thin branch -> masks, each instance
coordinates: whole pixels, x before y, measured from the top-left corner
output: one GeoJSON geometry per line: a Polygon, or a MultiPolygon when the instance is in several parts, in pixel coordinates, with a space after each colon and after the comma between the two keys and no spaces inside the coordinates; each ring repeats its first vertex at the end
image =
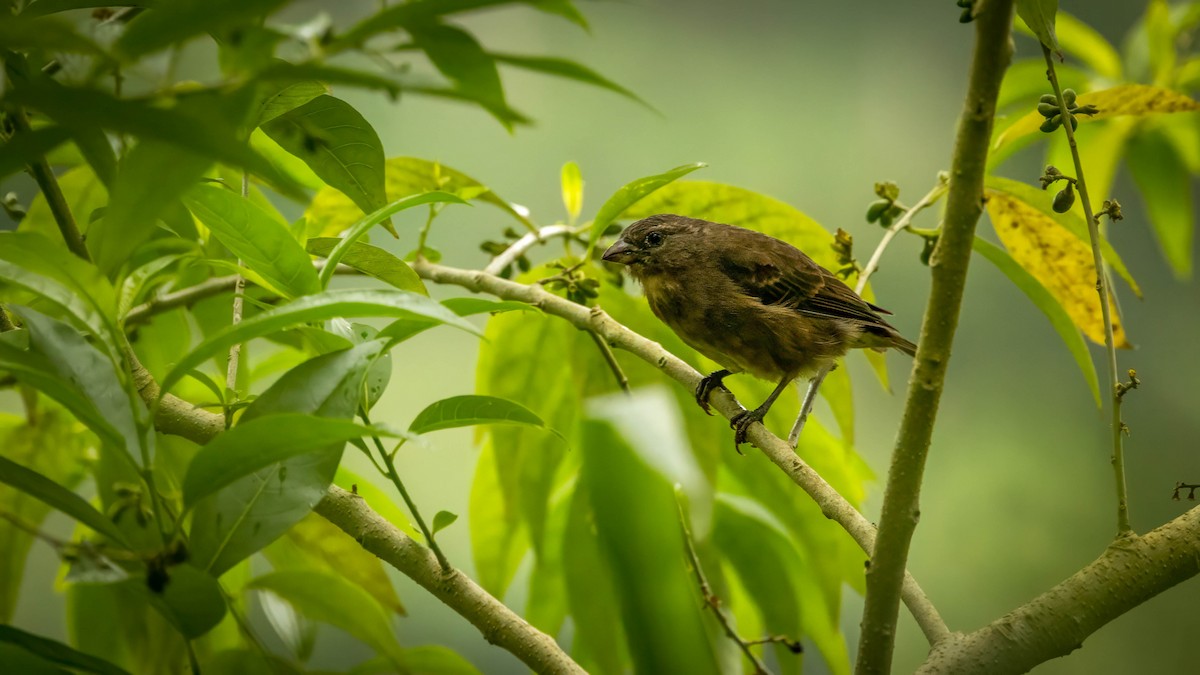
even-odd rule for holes
{"type": "MultiPolygon", "coordinates": [[[[938,183],[912,207],[905,211],[885,232],[864,269],[860,273],[854,290],[856,294],[862,294],[871,276],[877,269],[884,253],[896,234],[907,228],[916,214],[935,203],[948,190],[948,177],[944,174],[939,174],[938,183]]],[[[788,437],[788,444],[795,448],[810,413],[820,386],[828,374],[837,364],[831,364],[824,367],[811,379],[803,399],[800,412],[788,437]]]]}
{"type": "Polygon", "coordinates": [[[694,571],[701,594],[706,604],[712,611],[725,633],[739,648],[752,665],[754,669],[755,675],[770,675],[765,665],[750,648],[750,643],[740,637],[733,626],[729,618],[721,607],[720,599],[714,593],[705,575],[695,548],[692,534],[688,526],[682,503],[677,494],[676,503],[686,552],[694,571]]]}
{"type": "MultiPolygon", "coordinates": [[[[450,267],[419,260],[413,267],[422,278],[437,283],[460,286],[474,292],[484,292],[500,298],[528,303],[549,314],[563,318],[579,329],[595,331],[606,343],[628,352],[654,366],[692,392],[700,382],[701,374],[658,344],[619,324],[598,307],[588,308],[546,291],[541,286],[520,284],[478,271],[450,267]]],[[[760,424],[753,424],[749,432],[749,440],[818,504],[824,515],[841,525],[869,555],[874,549],[875,527],[816,472],[801,459],[785,441],[775,436],[760,424]]],[[[950,633],[937,611],[913,578],[906,573],[903,589],[903,599],[930,643],[936,643],[950,633]]],[[[710,404],[727,419],[745,410],[728,391],[717,389],[710,399],[710,404]]]]}
{"type": "Polygon", "coordinates": [[[1111,400],[1112,462],[1117,500],[1117,513],[1118,537],[1133,533],[1129,516],[1123,449],[1123,439],[1125,428],[1121,417],[1122,392],[1118,369],[1109,290],[1111,286],[1101,253],[1098,218],[1094,215],[1071,122],[1071,114],[1067,108],[1057,76],[1050,49],[1043,45],[1043,52],[1047,67],[1047,75],[1057,99],[1076,173],[1076,183],[1087,223],[1090,242],[1097,275],[1096,284],[1104,327],[1111,400]]]}
{"type": "Polygon", "coordinates": [[[962,303],[976,224],[983,211],[983,186],[998,90],[1011,56],[1012,0],[978,0],[975,4],[975,46],[970,69],[968,89],[954,147],[946,211],[940,239],[930,259],[931,287],[908,389],[906,405],[888,474],[875,550],[866,572],[866,596],[856,668],[856,673],[883,674],[890,672],[897,628],[898,608],[911,540],[919,518],[919,502],[922,479],[962,303]]]}
{"type": "MultiPolygon", "coordinates": [[[[57,180],[45,157],[41,156],[28,165],[31,173],[43,194],[54,219],[69,250],[78,257],[86,261],[91,260],[82,235],[72,214],[57,180]]],[[[9,117],[14,123],[17,133],[31,133],[31,128],[24,110],[18,109],[9,117]]]]}
{"type": "Polygon", "coordinates": [[[610,346],[605,342],[603,338],[593,331],[588,331],[614,376],[620,389],[627,394],[631,393],[628,379],[616,358],[610,346]]]}
{"type": "MultiPolygon", "coordinates": [[[[242,343],[238,342],[232,345],[229,350],[227,364],[226,389],[226,397],[231,391],[236,399],[237,383],[237,375],[239,367],[242,343]]],[[[236,274],[234,280],[231,325],[235,326],[241,322],[243,317],[245,280],[242,275],[236,274]]],[[[244,200],[248,197],[249,181],[249,172],[243,171],[241,179],[241,195],[244,200]]],[[[226,424],[228,428],[232,423],[232,408],[227,405],[225,409],[226,424]]],[[[239,267],[243,266],[240,257],[237,263],[239,267]]]]}
{"type": "Polygon", "coordinates": [[[551,225],[540,229],[536,232],[527,233],[518,239],[506,249],[495,257],[483,270],[487,274],[496,275],[513,263],[528,250],[534,246],[543,243],[547,240],[554,237],[574,234],[576,229],[566,225],[551,225]]]}

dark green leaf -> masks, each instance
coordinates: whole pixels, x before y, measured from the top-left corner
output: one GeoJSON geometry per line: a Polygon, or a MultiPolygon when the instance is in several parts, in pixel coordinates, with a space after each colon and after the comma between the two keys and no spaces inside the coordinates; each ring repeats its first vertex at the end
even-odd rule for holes
{"type": "Polygon", "coordinates": [[[437,512],[434,517],[432,523],[432,532],[435,534],[440,531],[451,525],[458,519],[458,515],[447,511],[442,510],[437,512]]]}
{"type": "Polygon", "coordinates": [[[1055,33],[1055,17],[1058,7],[1058,0],[1017,0],[1017,13],[1022,20],[1036,35],[1041,43],[1053,51],[1058,51],[1057,39],[1055,33]]]}
{"type": "Polygon", "coordinates": [[[162,3],[136,17],[128,26],[114,46],[115,50],[128,61],[148,53],[160,50],[198,35],[240,25],[265,16],[284,4],[286,0],[178,0],[170,3],[162,3]]]}
{"type": "Polygon", "coordinates": [[[39,473],[24,467],[4,457],[0,457],[0,481],[33,497],[53,508],[88,526],[95,531],[106,536],[122,546],[126,545],[125,538],[112,522],[81,497],[39,473]]]}
{"type": "Polygon", "coordinates": [[[283,224],[250,201],[225,188],[208,184],[195,186],[185,197],[185,202],[196,215],[229,250],[241,259],[246,266],[288,297],[296,297],[314,294],[320,291],[319,280],[308,255],[283,224]]]}
{"type": "Polygon", "coordinates": [[[70,133],[61,127],[51,126],[35,129],[27,133],[16,134],[1,147],[3,151],[0,155],[0,178],[4,178],[22,169],[31,163],[39,160],[70,137],[70,133]]]}
{"type": "Polygon", "coordinates": [[[387,7],[355,25],[339,38],[339,43],[344,44],[359,43],[376,34],[420,22],[426,22],[449,14],[486,8],[506,4],[512,4],[514,0],[417,0],[387,7]]]}
{"type": "Polygon", "coordinates": [[[1064,342],[1074,358],[1090,389],[1097,405],[1101,405],[1100,391],[1095,368],[1081,333],[1065,310],[1042,284],[1014,260],[1007,252],[991,243],[976,237],[973,243],[973,249],[989,260],[1015,284],[1047,317],[1064,342]]]}
{"type": "Polygon", "coordinates": [[[180,360],[162,381],[161,385],[164,393],[185,374],[216,354],[226,351],[230,346],[264,336],[292,325],[335,318],[382,317],[427,318],[477,334],[479,330],[438,303],[418,294],[395,290],[336,290],[305,297],[257,315],[218,332],[180,360]]]}
{"type": "Polygon", "coordinates": [[[351,105],[335,97],[323,94],[298,107],[284,113],[262,125],[263,131],[287,151],[303,160],[321,179],[350,198],[364,212],[375,211],[388,203],[385,187],[385,159],[381,141],[370,123],[351,105]]]}
{"type": "Polygon", "coordinates": [[[609,90],[624,96],[653,110],[652,106],[629,90],[586,67],[573,61],[551,57],[540,57],[510,54],[490,53],[489,55],[497,62],[515,67],[574,80],[609,90]]]}
{"type": "Polygon", "coordinates": [[[456,85],[455,89],[476,101],[511,129],[512,124],[498,71],[494,60],[483,49],[471,34],[459,28],[445,24],[429,22],[413,22],[405,25],[417,46],[424,51],[436,68],[456,85]]]}
{"type": "Polygon", "coordinates": [[[677,167],[661,174],[644,177],[627,184],[611,196],[599,210],[592,224],[589,236],[589,254],[606,228],[623,212],[644,197],[681,177],[707,165],[703,163],[695,163],[677,167]]]}
{"type": "Polygon", "coordinates": [[[1160,247],[1175,276],[1181,280],[1191,277],[1194,224],[1192,190],[1193,182],[1176,148],[1164,134],[1154,131],[1148,131],[1133,137],[1127,146],[1126,161],[1140,193],[1160,247]]]}
{"type": "MultiPolygon", "coordinates": [[[[486,312],[495,314],[511,311],[535,311],[534,306],[513,301],[496,301],[479,298],[460,297],[447,299],[442,304],[459,316],[467,316],[486,312]]],[[[434,320],[421,318],[396,320],[380,331],[379,336],[390,339],[393,343],[399,343],[438,325],[434,320]]]]}
{"type": "Polygon", "coordinates": [[[80,671],[102,675],[127,675],[127,671],[107,661],[74,649],[65,644],[26,632],[13,626],[0,624],[0,643],[15,645],[27,652],[34,654],[48,661],[80,671]]]}
{"type": "Polygon", "coordinates": [[[622,618],[619,601],[621,596],[614,571],[602,548],[594,522],[587,488],[577,487],[570,500],[568,522],[561,544],[564,581],[570,612],[575,628],[575,641],[572,654],[584,664],[588,671],[604,675],[617,675],[633,670],[628,667],[629,655],[625,637],[626,625],[622,618]]]}
{"type": "Polygon", "coordinates": [[[256,75],[256,79],[263,82],[284,83],[294,84],[317,81],[324,84],[349,86],[382,91],[393,97],[400,95],[402,83],[395,79],[366,71],[350,69],[313,62],[295,63],[278,60],[262,70],[256,75]]]}
{"type": "Polygon", "coordinates": [[[311,619],[338,627],[389,658],[395,667],[404,664],[404,652],[392,631],[389,615],[375,599],[360,587],[349,582],[336,573],[311,570],[284,570],[259,577],[248,583],[247,588],[272,592],[288,602],[300,612],[311,619]]]}
{"type": "Polygon", "coordinates": [[[195,639],[206,634],[220,623],[226,612],[225,597],[217,580],[213,575],[196,567],[191,562],[168,568],[169,580],[161,593],[155,593],[148,589],[144,580],[140,579],[124,582],[127,587],[145,596],[151,605],[187,639],[195,639]]]}
{"type": "Polygon", "coordinates": [[[6,16],[4,21],[0,23],[0,47],[9,50],[23,51],[30,50],[42,50],[52,52],[72,52],[103,56],[105,52],[96,44],[76,31],[72,24],[57,17],[36,17],[23,15],[6,16]]]}
{"type": "Polygon", "coordinates": [[[380,223],[386,223],[391,216],[399,212],[418,205],[434,203],[451,203],[468,204],[457,196],[446,192],[432,191],[402,198],[385,205],[365,216],[349,228],[341,240],[328,254],[326,267],[321,271],[320,280],[322,287],[327,287],[337,265],[348,252],[353,244],[371,228],[380,223]]]}
{"type": "Polygon", "coordinates": [[[264,96],[258,108],[257,122],[259,126],[306,104],[320,96],[328,93],[329,88],[321,82],[310,80],[302,80],[274,88],[269,94],[264,96]]]}
{"type": "Polygon", "coordinates": [[[428,406],[414,419],[409,428],[410,433],[422,434],[438,430],[483,424],[506,424],[525,425],[544,428],[544,423],[537,415],[518,403],[497,397],[480,395],[462,395],[440,400],[428,406]]]}
{"type": "MultiPolygon", "coordinates": [[[[341,263],[382,281],[396,288],[428,296],[428,292],[420,278],[410,265],[386,250],[369,244],[354,242],[341,258],[341,263]]],[[[311,254],[326,257],[343,239],[334,237],[310,238],[306,243],[306,251],[311,254]]]]}

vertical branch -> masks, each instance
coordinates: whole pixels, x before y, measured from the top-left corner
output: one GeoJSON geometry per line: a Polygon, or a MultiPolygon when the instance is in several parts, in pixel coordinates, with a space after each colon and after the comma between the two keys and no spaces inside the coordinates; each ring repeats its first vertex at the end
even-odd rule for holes
{"type": "Polygon", "coordinates": [[[983,186],[997,95],[1011,55],[1012,0],[979,0],[975,5],[976,40],[970,68],[968,90],[956,138],[942,235],[930,261],[932,283],[907,394],[906,406],[890,466],[875,549],[866,572],[866,597],[857,664],[857,673],[888,673],[891,666],[901,589],[911,539],[919,517],[919,498],[923,472],[961,307],[976,224],[983,210],[983,186]]]}
{"type": "MultiPolygon", "coordinates": [[[[236,392],[237,375],[240,362],[241,343],[236,343],[230,347],[227,366],[226,388],[228,392],[236,392]]],[[[241,322],[244,308],[244,300],[245,280],[243,276],[239,274],[235,276],[231,324],[236,325],[241,322]]],[[[243,172],[241,184],[241,197],[248,198],[249,177],[247,172],[243,172]]],[[[232,421],[232,409],[226,405],[226,427],[230,426],[232,421]]],[[[242,263],[240,257],[238,262],[239,268],[242,263]]]]}
{"type": "Polygon", "coordinates": [[[1042,44],[1044,56],[1047,66],[1047,75],[1057,100],[1075,169],[1076,180],[1088,229],[1090,243],[1097,275],[1096,284],[1104,326],[1111,401],[1112,462],[1117,496],[1117,514],[1118,536],[1123,536],[1132,532],[1129,514],[1123,452],[1123,442],[1124,426],[1121,415],[1121,407],[1124,391],[1119,378],[1109,290],[1111,286],[1101,254],[1098,217],[1094,214],[1086,183],[1069,112],[1056,74],[1051,50],[1042,44]]]}
{"type": "MultiPolygon", "coordinates": [[[[46,199],[47,204],[68,248],[73,254],[86,261],[91,261],[90,256],[76,222],[58,182],[44,155],[29,163],[29,170],[46,199]]],[[[10,117],[14,124],[18,133],[31,133],[31,128],[25,114],[24,110],[18,109],[10,117]]]]}

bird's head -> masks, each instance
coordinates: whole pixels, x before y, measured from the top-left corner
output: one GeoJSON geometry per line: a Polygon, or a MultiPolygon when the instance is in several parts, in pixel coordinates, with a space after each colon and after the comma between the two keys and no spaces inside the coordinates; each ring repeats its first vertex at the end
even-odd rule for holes
{"type": "Polygon", "coordinates": [[[635,278],[665,270],[677,264],[685,264],[691,256],[687,235],[693,232],[702,221],[671,214],[660,214],[647,217],[634,223],[624,230],[621,236],[602,256],[605,261],[626,265],[635,278]]]}

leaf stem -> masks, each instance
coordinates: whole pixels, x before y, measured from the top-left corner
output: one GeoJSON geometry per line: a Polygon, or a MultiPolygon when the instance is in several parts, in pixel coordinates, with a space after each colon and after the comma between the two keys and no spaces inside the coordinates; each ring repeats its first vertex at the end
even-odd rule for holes
{"type": "Polygon", "coordinates": [[[1076,186],[1079,192],[1087,225],[1093,258],[1097,274],[1096,287],[1099,297],[1104,326],[1111,401],[1112,464],[1114,473],[1117,502],[1117,528],[1119,537],[1131,534],[1132,530],[1129,514],[1127,488],[1124,466],[1123,437],[1125,429],[1121,416],[1122,392],[1118,371],[1110,295],[1111,285],[1101,253],[1098,217],[1094,215],[1070,116],[1055,69],[1051,50],[1042,44],[1044,57],[1047,65],[1047,76],[1058,102],[1063,121],[1062,127],[1067,137],[1076,173],[1076,186]]]}
{"type": "Polygon", "coordinates": [[[611,348],[605,341],[605,340],[594,331],[587,331],[597,346],[610,369],[613,373],[621,390],[627,394],[631,393],[628,379],[617,360],[611,348]]]}
{"type": "MultiPolygon", "coordinates": [[[[863,293],[870,277],[878,268],[884,253],[891,242],[900,231],[907,229],[913,218],[916,214],[937,202],[948,191],[948,177],[940,173],[936,185],[913,206],[905,211],[885,232],[866,265],[860,273],[854,290],[859,296],[863,293]]],[[[819,389],[825,378],[832,371],[834,363],[820,369],[811,380],[805,393],[799,414],[788,437],[788,443],[795,448],[813,406],[819,389]]]]}
{"type": "Polygon", "coordinates": [[[544,227],[535,232],[526,233],[507,248],[492,259],[483,271],[488,274],[497,275],[533,246],[540,244],[551,238],[559,236],[571,236],[582,229],[559,224],[544,227]]]}

